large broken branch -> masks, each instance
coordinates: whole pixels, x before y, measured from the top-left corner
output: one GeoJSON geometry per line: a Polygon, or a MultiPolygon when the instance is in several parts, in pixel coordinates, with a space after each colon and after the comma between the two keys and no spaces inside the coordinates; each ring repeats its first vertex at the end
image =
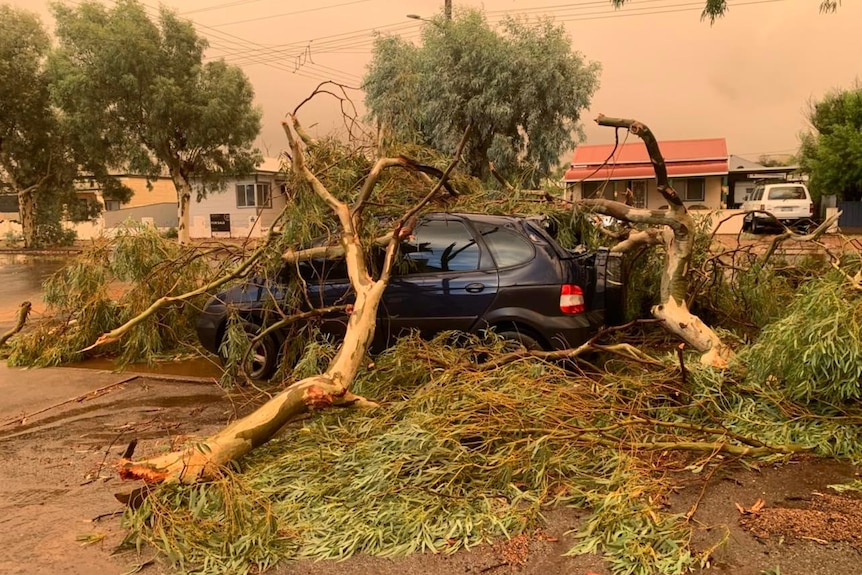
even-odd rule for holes
{"type": "Polygon", "coordinates": [[[840,219],[841,211],[829,217],[812,232],[808,234],[798,234],[786,228],[783,232],[774,236],[771,240],[768,248],[761,259],[760,263],[765,264],[771,257],[777,249],[779,245],[785,241],[808,242],[817,240],[840,219]]]}
{"type": "MultiPolygon", "coordinates": [[[[291,385],[255,411],[201,442],[185,449],[147,460],[136,462],[121,459],[118,470],[123,478],[141,479],[148,482],[175,482],[190,483],[215,477],[223,466],[269,440],[287,423],[306,412],[335,405],[351,405],[371,407],[375,404],[350,392],[350,386],[367,353],[375,332],[378,307],[389,279],[391,265],[400,242],[402,228],[443,184],[439,184],[400,220],[388,241],[385,262],[379,279],[375,281],[366,267],[362,242],[349,206],[335,197],[307,167],[299,130],[292,129],[300,126],[296,117],[292,117],[292,126],[284,122],[283,126],[291,148],[295,172],[306,181],[314,192],[329,205],[341,224],[341,242],[355,299],[343,341],[324,373],[304,379],[291,385]]],[[[398,159],[385,158],[378,161],[375,167],[381,169],[398,166],[410,169],[410,165],[398,159]]],[[[459,147],[446,175],[453,169],[462,151],[459,147]]]]}
{"type": "MultiPolygon", "coordinates": [[[[656,175],[657,189],[668,203],[669,208],[666,212],[633,208],[622,203],[603,200],[582,200],[583,205],[625,221],[665,226],[662,236],[665,247],[665,261],[660,290],[660,303],[653,307],[652,313],[655,318],[663,320],[666,328],[697,350],[703,353],[700,360],[705,364],[720,367],[725,366],[732,352],[709,327],[688,310],[686,301],[688,289],[688,273],[693,247],[695,226],[693,220],[678,195],[669,184],[666,166],[657,141],[651,130],[644,124],[636,120],[606,117],[600,114],[596,121],[599,125],[626,129],[643,140],[656,175]]],[[[654,233],[639,237],[636,241],[647,243],[658,238],[654,233]]]]}

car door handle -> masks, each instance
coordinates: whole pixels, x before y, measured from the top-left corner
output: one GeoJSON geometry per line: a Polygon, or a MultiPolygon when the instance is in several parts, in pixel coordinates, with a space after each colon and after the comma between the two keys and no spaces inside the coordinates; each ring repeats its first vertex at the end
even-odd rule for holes
{"type": "Polygon", "coordinates": [[[472,283],[465,286],[466,291],[470,293],[478,293],[482,292],[485,288],[484,284],[478,283],[472,283]]]}

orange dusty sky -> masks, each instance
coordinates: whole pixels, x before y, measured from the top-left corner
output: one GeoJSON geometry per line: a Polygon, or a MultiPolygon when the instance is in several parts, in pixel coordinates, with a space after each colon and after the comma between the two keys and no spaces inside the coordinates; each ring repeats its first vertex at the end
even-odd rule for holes
{"type": "MultiPolygon", "coordinates": [[[[589,144],[613,142],[612,130],[595,127],[591,120],[599,113],[636,118],[648,124],[660,139],[726,137],[730,153],[756,158],[761,154],[795,153],[808,102],[835,88],[853,86],[862,70],[862,2],[846,1],[836,14],[818,14],[819,0],[729,0],[730,12],[713,26],[699,19],[704,0],[630,0],[623,9],[613,10],[610,0],[454,0],[455,7],[482,7],[492,23],[508,12],[530,16],[547,15],[566,26],[575,49],[602,66],[601,85],[584,117],[589,144]]],[[[429,17],[442,9],[443,0],[322,0],[301,2],[285,0],[167,0],[163,3],[196,23],[199,33],[210,40],[209,58],[221,57],[243,67],[254,85],[258,102],[264,110],[264,125],[259,145],[271,157],[286,146],[279,121],[321,81],[329,79],[357,87],[370,57],[374,31],[417,38],[422,22],[406,18],[407,13],[429,17]]],[[[302,121],[322,133],[338,128],[336,100],[319,100],[299,114],[302,121]]],[[[11,4],[38,12],[50,27],[48,3],[41,0],[12,0],[11,4]]],[[[352,95],[361,107],[362,95],[357,91],[352,95]]],[[[144,3],[155,11],[158,3],[148,0],[144,3]]]]}

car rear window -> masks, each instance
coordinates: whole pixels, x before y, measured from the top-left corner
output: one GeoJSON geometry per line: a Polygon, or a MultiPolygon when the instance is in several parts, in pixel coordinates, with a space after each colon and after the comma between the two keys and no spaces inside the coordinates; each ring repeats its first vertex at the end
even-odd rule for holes
{"type": "Polygon", "coordinates": [[[485,225],[479,225],[479,230],[485,243],[488,247],[498,267],[503,268],[523,264],[532,260],[535,254],[534,246],[525,238],[513,231],[499,226],[485,225]]]}
{"type": "Polygon", "coordinates": [[[784,187],[780,187],[770,188],[768,195],[768,200],[798,200],[805,199],[805,192],[802,187],[794,186],[788,186],[784,187]]]}

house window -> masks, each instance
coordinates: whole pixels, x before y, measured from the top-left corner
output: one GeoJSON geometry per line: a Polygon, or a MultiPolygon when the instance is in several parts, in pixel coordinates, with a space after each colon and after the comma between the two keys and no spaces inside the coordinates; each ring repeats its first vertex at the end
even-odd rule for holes
{"type": "Polygon", "coordinates": [[[683,201],[690,202],[697,201],[701,202],[705,201],[705,178],[689,178],[676,180],[672,186],[677,192],[683,201]]]}
{"type": "Polygon", "coordinates": [[[118,200],[109,200],[104,200],[105,207],[105,211],[119,211],[121,208],[121,202],[118,200]]]}
{"type": "Polygon", "coordinates": [[[582,193],[583,199],[608,199],[613,200],[615,197],[615,182],[605,181],[599,181],[597,182],[584,182],[582,185],[583,195],[582,193]]]}
{"type": "Polygon", "coordinates": [[[264,207],[268,208],[272,206],[272,202],[270,190],[270,185],[267,183],[259,183],[255,184],[236,184],[236,191],[237,207],[242,208],[264,207]]]}

